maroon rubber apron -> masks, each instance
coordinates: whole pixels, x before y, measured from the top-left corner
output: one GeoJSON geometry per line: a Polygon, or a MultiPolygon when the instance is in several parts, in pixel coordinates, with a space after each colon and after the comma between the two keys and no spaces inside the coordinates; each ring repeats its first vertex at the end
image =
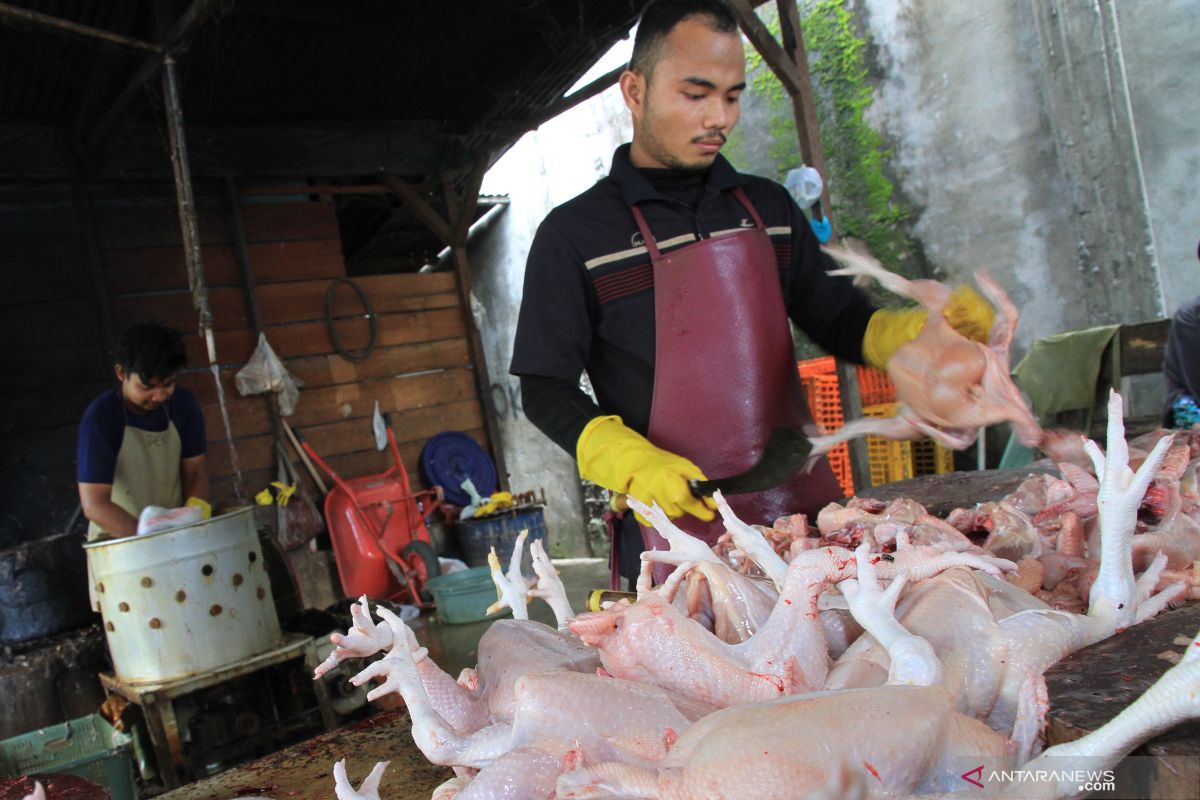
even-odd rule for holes
{"type": "MultiPolygon", "coordinates": [[[[738,474],[758,462],[771,430],[780,425],[816,433],[799,376],[774,250],[759,214],[740,187],[732,191],[751,216],[755,227],[698,241],[662,255],[640,209],[631,208],[652,260],[656,327],[655,371],[648,439],[659,447],[693,460],[709,478],[738,474]]],[[[826,458],[820,459],[809,473],[801,472],[781,486],[760,493],[728,496],[731,508],[745,523],[769,525],[785,514],[806,513],[811,520],[822,506],[844,496],[826,458]]],[[[675,524],[711,545],[725,531],[719,515],[709,524],[685,514],[675,524]]],[[[667,543],[653,529],[641,527],[647,549],[668,549],[667,543]]],[[[658,564],[653,575],[657,583],[664,579],[673,567],[658,564]]]]}

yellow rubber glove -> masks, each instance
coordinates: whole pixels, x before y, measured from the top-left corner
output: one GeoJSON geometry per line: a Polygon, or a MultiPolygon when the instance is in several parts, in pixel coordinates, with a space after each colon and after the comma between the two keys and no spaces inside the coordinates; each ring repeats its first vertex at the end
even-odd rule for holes
{"type": "Polygon", "coordinates": [[[210,504],[206,501],[200,498],[192,496],[188,498],[184,506],[199,508],[201,510],[203,519],[210,519],[212,515],[212,509],[210,504]]]}
{"type": "Polygon", "coordinates": [[[963,336],[974,341],[986,344],[989,340],[990,332],[995,320],[995,310],[989,302],[970,286],[962,285],[953,290],[942,314],[954,329],[963,336]]]}
{"type": "Polygon", "coordinates": [[[283,507],[287,506],[292,496],[297,490],[296,483],[288,484],[278,481],[274,481],[269,484],[277,489],[276,501],[277,505],[283,507]]]}
{"type": "MultiPolygon", "coordinates": [[[[577,441],[577,459],[581,477],[615,492],[627,493],[647,504],[658,503],[669,517],[676,518],[686,513],[708,522],[714,518],[713,510],[706,501],[693,496],[687,484],[688,479],[705,479],[701,470],[689,460],[656,447],[644,437],[627,427],[618,416],[604,416],[590,420],[577,441]]],[[[639,521],[646,523],[639,515],[639,521]]]]}
{"type": "MultiPolygon", "coordinates": [[[[905,309],[880,309],[872,315],[864,336],[862,353],[865,362],[871,366],[883,369],[899,347],[917,337],[924,325],[927,317],[926,311],[919,308],[905,309]]],[[[953,290],[943,310],[943,315],[952,327],[966,338],[983,343],[987,343],[995,314],[991,304],[970,286],[962,285],[953,290]]]]}

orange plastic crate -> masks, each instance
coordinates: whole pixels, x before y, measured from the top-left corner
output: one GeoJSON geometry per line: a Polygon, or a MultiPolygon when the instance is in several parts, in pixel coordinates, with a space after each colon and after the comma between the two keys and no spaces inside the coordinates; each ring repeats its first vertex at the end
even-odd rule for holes
{"type": "MultiPolygon", "coordinates": [[[[834,357],[823,357],[797,363],[813,418],[823,432],[831,433],[840,429],[845,423],[842,409],[836,372],[836,363],[834,357]]],[[[832,470],[845,496],[853,496],[854,490],[849,448],[845,442],[833,448],[827,455],[832,470]]]]}
{"type": "Polygon", "coordinates": [[[817,375],[836,374],[836,359],[832,356],[820,357],[797,362],[799,371],[802,379],[817,375]]]}
{"type": "Polygon", "coordinates": [[[861,366],[857,366],[860,397],[863,406],[869,406],[895,402],[894,387],[886,372],[873,367],[861,366]]]}
{"type": "MultiPolygon", "coordinates": [[[[877,485],[924,475],[951,473],[954,469],[952,452],[928,439],[911,442],[900,442],[872,436],[866,438],[872,485],[877,485]]],[[[834,357],[828,356],[798,362],[798,368],[814,420],[825,433],[833,433],[845,424],[834,357]]],[[[895,417],[897,407],[894,398],[894,388],[885,371],[859,365],[858,378],[864,416],[875,417],[895,417]]],[[[854,490],[848,444],[842,443],[832,450],[827,457],[846,496],[853,496],[854,490]]]]}

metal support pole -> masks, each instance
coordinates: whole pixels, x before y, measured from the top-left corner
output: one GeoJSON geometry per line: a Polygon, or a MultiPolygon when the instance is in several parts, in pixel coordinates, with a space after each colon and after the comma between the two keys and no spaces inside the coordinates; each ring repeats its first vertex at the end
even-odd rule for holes
{"type": "Polygon", "coordinates": [[[208,299],[208,289],[205,279],[195,203],[188,161],[183,115],[179,99],[175,59],[168,55],[163,62],[163,92],[169,133],[171,156],[184,252],[193,304],[198,316],[199,333],[205,344],[210,366],[215,382],[234,475],[234,492],[239,501],[243,500],[242,477],[221,381],[212,326],[212,316],[208,299]]]}
{"type": "Polygon", "coordinates": [[[216,363],[215,345],[211,335],[212,317],[208,300],[208,292],[204,274],[201,247],[187,152],[183,116],[178,94],[175,59],[169,56],[164,59],[163,82],[164,99],[166,106],[171,156],[187,271],[194,307],[198,313],[200,334],[205,337],[210,363],[216,363]]]}

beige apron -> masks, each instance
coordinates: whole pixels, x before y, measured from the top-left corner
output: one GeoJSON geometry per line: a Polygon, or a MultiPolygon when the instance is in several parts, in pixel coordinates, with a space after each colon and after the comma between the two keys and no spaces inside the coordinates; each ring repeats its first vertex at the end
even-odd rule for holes
{"type": "MultiPolygon", "coordinates": [[[[158,432],[145,431],[126,424],[120,449],[117,456],[111,498],[113,502],[136,518],[144,508],[152,505],[167,508],[176,508],[183,504],[181,477],[181,462],[182,450],[181,439],[167,411],[168,429],[158,432]]],[[[108,533],[92,521],[88,530],[88,542],[109,537],[108,533]]],[[[122,399],[123,414],[129,414],[122,399]]]]}

